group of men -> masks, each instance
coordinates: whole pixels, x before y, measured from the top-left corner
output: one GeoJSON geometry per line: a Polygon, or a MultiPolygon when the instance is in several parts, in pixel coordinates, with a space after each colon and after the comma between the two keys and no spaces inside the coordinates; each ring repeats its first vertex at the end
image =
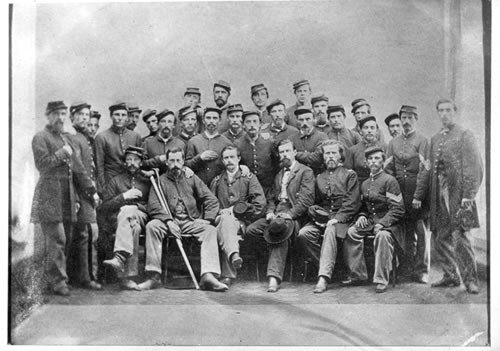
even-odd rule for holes
{"type": "Polygon", "coordinates": [[[193,237],[200,242],[201,288],[223,292],[231,285],[243,263],[239,244],[262,253],[268,253],[268,292],[276,292],[280,289],[288,253],[300,255],[318,267],[318,280],[313,292],[322,293],[327,290],[334,271],[338,251],[342,250],[346,272],[341,284],[350,285],[363,284],[369,280],[364,253],[364,242],[367,237],[373,238],[375,261],[373,279],[377,292],[386,292],[395,253],[413,281],[426,284],[429,279],[429,247],[426,238],[427,222],[436,237],[437,249],[444,275],[432,287],[459,286],[462,281],[469,293],[478,293],[476,265],[469,230],[479,226],[475,198],[482,180],[481,158],[472,133],[456,123],[457,107],[451,99],[441,99],[435,106],[443,128],[429,140],[416,130],[419,116],[416,106],[403,105],[399,112],[384,118],[392,138],[386,144],[367,99],[355,99],[351,105],[351,112],[356,120],[356,128],[346,128],[347,110],[341,105],[332,105],[324,94],[311,96],[311,85],[306,79],[292,84],[298,102],[289,108],[279,99],[269,101],[269,93],[264,84],[253,85],[249,91],[256,109],[244,110],[242,104],[230,104],[231,85],[223,80],[213,85],[214,106],[201,107],[201,91],[197,88],[187,88],[184,97],[186,106],[177,111],[148,109],[144,112],[134,105],[118,102],[109,107],[112,127],[97,134],[101,115],[86,102],[76,102],[69,107],[69,116],[77,134],[64,133],[63,126],[68,108],[62,101],[49,102],[46,111],[48,125],[32,139],[35,163],[40,175],[33,201],[32,221],[40,223],[48,246],[47,269],[53,293],[69,295],[68,281],[90,289],[102,289],[97,277],[97,238],[104,228],[114,234],[113,254],[102,263],[114,269],[124,289],[145,290],[161,287],[162,240],[169,235],[178,239],[193,237]],[[145,280],[138,284],[132,277],[138,276],[139,235],[142,231],[146,237],[145,280]],[[134,131],[141,114],[150,134],[142,137],[134,131]]]}

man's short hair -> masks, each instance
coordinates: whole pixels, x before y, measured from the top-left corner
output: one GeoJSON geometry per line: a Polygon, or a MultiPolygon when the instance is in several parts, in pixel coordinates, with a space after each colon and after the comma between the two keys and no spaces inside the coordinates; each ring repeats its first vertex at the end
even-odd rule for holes
{"type": "Polygon", "coordinates": [[[239,157],[241,157],[241,153],[239,148],[237,146],[233,145],[228,145],[224,147],[221,152],[221,159],[223,156],[225,151],[230,150],[236,150],[238,158],[239,157]]]}
{"type": "Polygon", "coordinates": [[[438,109],[440,104],[447,103],[451,103],[453,105],[454,111],[456,111],[458,110],[457,106],[453,100],[448,98],[440,98],[436,104],[436,110],[438,109]]]}
{"type": "Polygon", "coordinates": [[[182,155],[183,161],[185,158],[185,153],[183,149],[179,147],[175,147],[171,149],[168,149],[166,153],[166,158],[168,161],[170,153],[176,153],[180,152],[182,155]]]}
{"type": "Polygon", "coordinates": [[[286,138],[278,142],[277,146],[276,144],[276,149],[280,150],[279,149],[279,147],[286,144],[292,144],[293,148],[293,150],[296,150],[296,148],[294,144],[290,139],[286,138]]]}
{"type": "Polygon", "coordinates": [[[327,139],[329,140],[325,140],[321,145],[322,153],[324,153],[324,147],[327,146],[331,146],[335,145],[338,147],[339,153],[341,157],[341,161],[344,162],[345,160],[345,148],[343,144],[335,140],[327,139]]]}

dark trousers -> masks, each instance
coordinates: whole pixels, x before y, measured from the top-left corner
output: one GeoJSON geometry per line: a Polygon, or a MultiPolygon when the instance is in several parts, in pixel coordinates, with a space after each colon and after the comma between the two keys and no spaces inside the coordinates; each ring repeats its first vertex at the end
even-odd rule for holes
{"type": "Polygon", "coordinates": [[[67,259],[72,241],[72,222],[42,222],[41,225],[43,235],[45,254],[44,264],[45,272],[50,284],[52,287],[63,282],[67,282],[68,278],[67,273],[67,259]]]}
{"type": "Polygon", "coordinates": [[[97,223],[76,223],[73,229],[73,236],[72,245],[68,259],[68,261],[72,263],[68,265],[68,271],[71,264],[72,267],[73,279],[75,279],[81,283],[87,283],[93,280],[97,280],[98,267],[97,256],[97,251],[98,229],[97,223]]]}

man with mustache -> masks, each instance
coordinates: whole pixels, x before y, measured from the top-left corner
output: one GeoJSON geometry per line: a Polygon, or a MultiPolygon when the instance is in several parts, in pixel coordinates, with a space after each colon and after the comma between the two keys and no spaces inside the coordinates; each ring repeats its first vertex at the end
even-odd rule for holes
{"type": "Polygon", "coordinates": [[[307,211],[314,203],[314,175],[312,170],[295,159],[297,152],[292,141],[285,139],[277,143],[281,169],[275,178],[274,191],[268,195],[267,202],[266,217],[259,219],[247,227],[246,242],[260,252],[267,246],[269,250],[269,255],[267,271],[267,276],[269,280],[268,291],[272,293],[277,292],[280,288],[288,250],[290,236],[297,233],[301,225],[305,224],[307,211]],[[291,231],[287,231],[272,232],[277,234],[275,239],[269,235],[271,228],[291,228],[291,231]]]}
{"type": "Polygon", "coordinates": [[[142,139],[143,143],[148,138],[156,136],[159,130],[157,111],[153,109],[147,109],[144,113],[142,118],[146,125],[149,131],[149,134],[143,137],[142,139]]]}
{"type": "Polygon", "coordinates": [[[378,146],[372,146],[365,150],[366,161],[370,170],[369,178],[361,184],[361,191],[363,202],[360,212],[354,225],[349,228],[343,244],[344,258],[349,270],[349,278],[347,282],[351,285],[360,284],[368,279],[364,253],[364,238],[368,235],[375,235],[374,244],[375,265],[374,270],[373,283],[377,284],[376,293],[384,293],[387,289],[391,270],[397,268],[392,266],[392,258],[396,244],[402,245],[404,238],[402,223],[405,211],[402,195],[397,180],[392,176],[384,172],[383,168],[385,159],[384,150],[378,146]]]}
{"type": "Polygon", "coordinates": [[[400,117],[398,113],[393,113],[385,118],[385,123],[392,138],[394,138],[401,134],[402,129],[400,117]]]}
{"type": "Polygon", "coordinates": [[[156,136],[148,138],[144,141],[142,146],[145,152],[145,159],[143,163],[143,168],[147,170],[154,168],[159,168],[162,174],[166,169],[166,150],[174,148],[180,148],[185,150],[185,143],[178,138],[172,135],[172,133],[175,129],[176,123],[176,118],[173,111],[166,109],[157,114],[159,130],[156,136]]]}
{"type": "MultiPolygon", "coordinates": [[[[243,176],[239,167],[240,158],[240,149],[236,146],[227,146],[222,150],[221,155],[225,168],[225,172],[215,178],[212,182],[210,188],[220,202],[221,210],[216,220],[218,241],[222,252],[221,263],[221,270],[222,282],[229,286],[236,277],[236,270],[240,268],[243,262],[239,254],[239,241],[244,239],[238,234],[241,229],[244,236],[245,229],[244,228],[262,215],[266,204],[266,199],[262,188],[257,178],[251,174],[248,176],[243,176]]],[[[257,118],[260,118],[258,112],[254,112],[257,118]]]]}
{"type": "Polygon", "coordinates": [[[483,167],[480,153],[474,136],[471,131],[465,129],[456,123],[457,115],[457,107],[453,100],[447,99],[440,99],[436,105],[437,114],[442,122],[442,129],[431,138],[430,215],[430,228],[436,236],[436,250],[444,273],[441,279],[433,283],[431,287],[456,287],[460,285],[460,277],[463,282],[468,293],[473,294],[479,293],[478,278],[475,258],[472,246],[470,230],[474,228],[479,228],[479,219],[475,199],[483,178],[483,167]]]}
{"type": "Polygon", "coordinates": [[[309,107],[310,98],[312,93],[311,86],[309,81],[305,79],[302,79],[295,82],[292,87],[296,98],[296,103],[288,108],[286,111],[286,116],[285,120],[288,125],[298,128],[300,128],[297,122],[295,111],[301,107],[309,107]]]}
{"type": "MultiPolygon", "coordinates": [[[[198,110],[190,108],[188,108],[180,112],[179,118],[180,122],[179,124],[180,126],[180,132],[178,136],[186,145],[190,139],[194,136],[198,134],[198,130],[201,130],[198,126],[199,122],[198,121],[198,110]]],[[[205,128],[200,128],[203,129],[205,128]]]]}
{"type": "Polygon", "coordinates": [[[142,111],[136,104],[130,104],[128,107],[128,119],[127,128],[132,131],[135,129],[139,120],[140,115],[142,111]]]}
{"type": "Polygon", "coordinates": [[[148,220],[147,207],[147,202],[150,186],[149,179],[143,175],[141,169],[144,152],[142,148],[130,146],[125,150],[125,164],[126,172],[115,176],[109,183],[104,194],[104,199],[101,210],[108,220],[116,224],[113,258],[103,261],[103,264],[112,267],[120,279],[120,284],[123,289],[132,290],[137,290],[137,284],[131,278],[138,275],[138,259],[139,235],[143,231],[148,220]]]}
{"type": "Polygon", "coordinates": [[[331,130],[331,126],[328,122],[328,117],[327,112],[329,100],[324,94],[319,94],[311,98],[311,103],[313,112],[316,120],[315,125],[315,129],[322,132],[326,134],[331,130]]]}
{"type": "Polygon", "coordinates": [[[127,105],[122,102],[117,102],[109,107],[110,115],[112,122],[112,126],[106,130],[98,134],[95,139],[96,155],[97,183],[97,188],[100,193],[104,192],[109,181],[116,175],[124,173],[125,169],[124,170],[125,151],[128,146],[135,146],[140,147],[142,144],[141,136],[137,133],[126,128],[128,119],[128,112],[127,105]]]}
{"type": "Polygon", "coordinates": [[[370,170],[366,162],[366,159],[364,155],[366,149],[373,146],[378,146],[385,150],[386,146],[377,141],[377,136],[379,128],[375,116],[369,116],[359,121],[359,125],[361,129],[362,142],[355,145],[348,149],[348,150],[344,164],[346,168],[352,169],[357,173],[360,186],[369,176],[370,170]]]}
{"type": "Polygon", "coordinates": [[[349,225],[359,210],[361,203],[360,193],[357,174],[353,171],[342,166],[345,150],[343,145],[336,141],[328,140],[322,144],[323,160],[327,169],[317,176],[315,184],[316,203],[324,210],[327,217],[327,223],[319,223],[311,215],[308,223],[300,229],[297,239],[299,244],[303,249],[307,257],[311,258],[317,267],[319,264],[318,281],[313,293],[322,293],[327,290],[329,282],[333,273],[337,256],[337,237],[341,240],[345,238],[349,225]]]}
{"type": "Polygon", "coordinates": [[[219,127],[218,128],[220,134],[228,130],[230,125],[227,116],[228,100],[231,93],[231,87],[229,83],[223,80],[219,80],[218,82],[214,83],[213,89],[214,101],[217,108],[221,110],[219,127]]]}
{"type": "MultiPolygon", "coordinates": [[[[85,189],[77,188],[80,198],[80,206],[77,217],[77,222],[74,228],[73,247],[70,248],[71,252],[68,265],[68,272],[72,280],[77,283],[86,288],[95,290],[99,290],[103,287],[97,282],[98,267],[97,246],[98,235],[99,235],[96,217],[96,205],[100,205],[100,199],[96,202],[87,194],[85,194],[85,189]],[[89,262],[89,252],[91,257],[89,262]]],[[[93,143],[91,138],[88,133],[88,127],[90,116],[90,111],[91,105],[82,101],[73,103],[70,109],[70,119],[77,134],[69,136],[75,151],[79,154],[83,165],[87,173],[91,179],[95,188],[96,172],[93,151],[93,143]]]]}
{"type": "Polygon", "coordinates": [[[48,102],[45,113],[48,123],[44,129],[33,136],[32,146],[35,164],[40,174],[35,190],[32,204],[31,221],[35,223],[40,223],[46,245],[35,245],[35,247],[44,247],[47,251],[47,255],[44,259],[45,272],[52,290],[56,294],[66,296],[70,294],[67,282],[66,260],[72,239],[72,226],[77,220],[78,209],[74,185],[78,186],[89,200],[93,201],[94,206],[98,204],[99,200],[94,184],[86,171],[72,142],[63,129],[64,121],[67,115],[67,107],[63,101],[48,102]]]}
{"type": "Polygon", "coordinates": [[[300,133],[292,135],[290,139],[292,140],[297,151],[296,160],[313,169],[314,174],[319,174],[323,165],[321,145],[322,142],[328,139],[326,134],[315,129],[316,120],[311,109],[302,107],[300,107],[295,112],[300,133]]]}
{"type": "Polygon", "coordinates": [[[430,263],[430,253],[426,244],[426,226],[425,221],[428,216],[427,194],[428,190],[428,180],[430,169],[430,145],[428,139],[416,130],[416,124],[418,120],[417,108],[413,106],[403,105],[399,111],[399,115],[403,130],[402,134],[392,139],[387,148],[386,172],[396,178],[402,191],[406,214],[404,220],[404,227],[406,232],[403,264],[412,274],[412,279],[417,282],[425,284],[429,281],[428,275],[430,263]]]}
{"type": "Polygon", "coordinates": [[[263,126],[267,126],[272,120],[266,107],[269,97],[269,93],[267,87],[262,83],[255,85],[251,87],[251,98],[256,108],[260,115],[263,126]]]}
{"type": "MultiPolygon", "coordinates": [[[[364,98],[359,98],[352,101],[351,105],[352,109],[351,111],[356,121],[356,126],[353,128],[351,130],[361,135],[361,127],[359,123],[362,120],[370,116],[371,116],[371,106],[364,98]]],[[[384,145],[385,145],[385,141],[383,136],[380,130],[377,134],[377,141],[384,145]]]]}
{"type": "Polygon", "coordinates": [[[224,136],[229,139],[233,143],[234,143],[245,135],[245,132],[243,128],[242,122],[243,108],[241,104],[236,104],[234,105],[230,105],[227,110],[228,118],[230,124],[230,128],[222,134],[224,136]]]}
{"type": "Polygon", "coordinates": [[[161,286],[161,268],[162,244],[164,237],[168,235],[180,239],[184,236],[190,236],[196,238],[201,244],[200,258],[201,268],[201,274],[200,287],[207,290],[222,291],[228,290],[228,286],[218,281],[220,274],[219,250],[217,239],[217,230],[213,225],[220,208],[217,199],[200,178],[194,175],[188,179],[182,170],[184,166],[184,151],[179,148],[167,150],[167,156],[168,171],[159,178],[159,187],[163,190],[170,213],[166,213],[154,191],[150,192],[148,204],[149,214],[152,220],[146,225],[146,258],[145,269],[148,279],[139,285],[139,289],[143,290],[154,289],[161,286]]]}
{"type": "Polygon", "coordinates": [[[357,133],[345,127],[346,116],[344,107],[341,105],[336,105],[334,106],[329,106],[327,110],[328,118],[331,128],[327,135],[329,140],[334,140],[339,142],[347,149],[361,142],[362,140],[361,136],[357,133]]]}
{"type": "Polygon", "coordinates": [[[284,103],[279,99],[275,99],[266,107],[273,121],[267,126],[262,126],[261,133],[263,137],[270,137],[274,140],[276,144],[284,139],[288,139],[294,134],[298,134],[298,129],[286,123],[286,107],[284,103]]]}
{"type": "Polygon", "coordinates": [[[220,118],[222,111],[216,107],[208,107],[204,109],[203,120],[205,127],[204,132],[195,136],[188,141],[186,155],[186,165],[190,168],[201,178],[204,183],[208,186],[215,177],[217,175],[223,171],[224,167],[220,158],[220,153],[225,146],[232,145],[231,141],[219,133],[220,118]]]}

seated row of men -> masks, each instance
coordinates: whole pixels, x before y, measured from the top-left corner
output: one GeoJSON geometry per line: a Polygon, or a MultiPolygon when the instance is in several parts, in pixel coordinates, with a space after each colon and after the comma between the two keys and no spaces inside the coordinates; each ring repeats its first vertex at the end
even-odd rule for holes
{"type": "MultiPolygon", "coordinates": [[[[343,247],[346,264],[350,272],[345,284],[356,284],[368,278],[362,249],[364,235],[375,235],[375,272],[373,280],[379,293],[386,290],[395,244],[402,248],[417,281],[427,284],[429,262],[426,254],[424,222],[427,204],[431,206],[431,229],[436,232],[445,219],[452,223],[443,235],[443,245],[437,249],[447,261],[443,278],[436,286],[460,285],[453,257],[452,237],[459,234],[469,260],[458,259],[460,274],[469,292],[477,292],[477,276],[473,254],[466,234],[471,226],[478,226],[473,198],[483,177],[479,154],[470,133],[455,125],[456,106],[449,100],[440,100],[436,108],[445,128],[437,134],[435,148],[416,130],[417,112],[415,107],[403,106],[396,119],[402,120],[403,133],[386,145],[381,142],[376,118],[368,114],[358,122],[360,134],[345,129],[345,109],[341,106],[326,106],[331,128],[327,135],[318,130],[317,115],[311,109],[300,107],[294,111],[298,130],[286,124],[286,107],[279,99],[266,106],[273,121],[262,130],[262,115],[257,111],[244,111],[238,104],[228,108],[228,135],[234,134],[236,125],[246,132],[232,141],[219,133],[223,112],[217,107],[206,107],[202,114],[204,131],[190,135],[186,143],[181,140],[186,128],[175,135],[177,118],[172,111],[159,115],[159,134],[143,139],[136,133],[126,129],[129,110],[121,103],[109,106],[113,126],[95,137],[96,183],[88,175],[95,175],[91,165],[85,170],[84,154],[92,153],[92,146],[84,131],[90,112],[90,104],[83,103],[71,105],[70,112],[77,136],[62,134],[62,124],[67,108],[62,102],[48,103],[49,126],[35,137],[33,143],[36,164],[41,174],[33,205],[44,233],[54,241],[56,254],[51,262],[54,292],[66,295],[68,291],[64,257],[67,236],[65,230],[75,218],[72,203],[74,199],[71,183],[80,191],[80,203],[88,202],[94,210],[100,203],[99,191],[104,200],[98,211],[105,220],[116,218],[117,224],[113,258],[104,262],[123,276],[123,287],[148,290],[159,286],[161,245],[164,235],[192,235],[201,242],[201,287],[217,291],[225,291],[242,263],[238,242],[242,240],[269,249],[268,275],[270,292],[279,291],[290,239],[295,238],[304,251],[319,267],[318,282],[314,291],[320,293],[326,290],[335,265],[337,250],[337,238],[344,238],[343,247]],[[450,158],[457,157],[457,151],[442,145],[456,146],[457,140],[465,139],[468,176],[467,193],[450,191],[453,187],[464,186],[451,181],[450,158]],[[146,281],[138,285],[126,277],[137,274],[137,254],[138,234],[146,228],[146,281]],[[168,211],[160,205],[157,193],[150,191],[149,169],[160,168],[159,182],[168,203],[168,211]],[[455,215],[462,207],[475,213],[474,220],[464,227],[456,223],[455,215]],[[54,172],[60,181],[55,185],[46,178],[54,172]],[[448,180],[445,196],[443,178],[448,180]],[[84,135],[78,148],[78,134],[84,135]],[[439,180],[439,192],[433,193],[439,180]],[[219,259],[219,246],[224,254],[219,259]],[[446,197],[446,207],[440,201],[446,197]]],[[[98,229],[89,228],[90,221],[78,219],[82,229],[75,231],[81,243],[98,229]]],[[[100,288],[88,272],[80,275],[84,286],[100,288]]],[[[198,109],[188,108],[180,113],[181,124],[189,116],[196,117],[198,109]]],[[[353,110],[370,106],[365,100],[353,101],[353,110]]],[[[84,256],[84,244],[80,244],[76,256],[84,256]]],[[[83,266],[86,259],[78,258],[83,266]]]]}

